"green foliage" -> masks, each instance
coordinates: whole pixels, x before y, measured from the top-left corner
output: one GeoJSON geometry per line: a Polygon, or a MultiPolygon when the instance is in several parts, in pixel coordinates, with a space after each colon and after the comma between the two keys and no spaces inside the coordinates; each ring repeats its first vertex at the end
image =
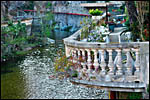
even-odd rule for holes
{"type": "MultiPolygon", "coordinates": [[[[30,10],[34,10],[34,1],[26,1],[25,4],[20,7],[21,10],[25,10],[29,9],[30,10]]],[[[27,11],[27,13],[28,13],[28,12],[27,11]]]]}
{"type": "Polygon", "coordinates": [[[2,27],[2,31],[1,29],[2,33],[0,34],[4,34],[13,35],[15,37],[16,37],[25,33],[26,33],[26,24],[22,23],[21,23],[20,19],[16,25],[12,23],[14,22],[10,20],[9,22],[8,20],[8,26],[6,27],[2,27]]]}
{"type": "Polygon", "coordinates": [[[129,93],[128,98],[129,99],[142,99],[142,93],[138,93],[132,92],[134,93],[129,93]]]}
{"type": "Polygon", "coordinates": [[[52,14],[51,7],[51,3],[48,3],[46,6],[47,9],[44,14],[46,16],[42,17],[41,27],[42,25],[42,35],[43,33],[45,37],[49,37],[51,32],[54,30],[54,26],[56,25],[56,22],[54,22],[54,15],[52,14]]]}
{"type": "Polygon", "coordinates": [[[118,12],[121,12],[121,9],[118,9],[118,12]]]}
{"type": "Polygon", "coordinates": [[[24,51],[17,51],[16,54],[17,55],[21,56],[19,55],[25,55],[27,53],[24,51]]]}
{"type": "Polygon", "coordinates": [[[89,33],[88,28],[89,30],[88,26],[84,26],[82,30],[81,31],[81,39],[87,38],[89,33]]]}
{"type": "Polygon", "coordinates": [[[72,74],[72,77],[77,77],[78,76],[78,72],[77,71],[73,71],[75,72],[72,74]]]}
{"type": "Polygon", "coordinates": [[[52,5],[49,1],[48,4],[47,3],[46,8],[50,8],[52,5]]]}
{"type": "MultiPolygon", "coordinates": [[[[24,51],[22,51],[26,48],[24,47],[28,47],[32,45],[33,44],[29,45],[28,43],[30,43],[30,40],[35,39],[34,36],[27,36],[27,32],[26,25],[25,23],[21,23],[21,21],[17,21],[19,22],[17,24],[13,24],[13,21],[9,20],[11,21],[8,21],[8,26],[4,27],[1,27],[1,46],[2,54],[1,59],[7,59],[11,58],[16,57],[16,55],[24,54],[24,51]]],[[[32,42],[34,43],[37,41],[32,42]]]]}
{"type": "Polygon", "coordinates": [[[61,50],[60,52],[59,50],[58,55],[60,56],[56,57],[54,65],[55,67],[55,72],[60,73],[62,73],[58,75],[60,76],[63,77],[67,77],[65,76],[67,75],[74,77],[78,75],[77,74],[76,72],[72,70],[73,64],[70,60],[69,62],[70,57],[67,58],[64,53],[63,55],[61,50]],[[71,71],[75,73],[72,73],[72,75],[69,74],[70,70],[71,71]]]}
{"type": "Polygon", "coordinates": [[[98,9],[94,10],[95,9],[91,9],[90,11],[89,9],[89,13],[94,16],[98,16],[102,14],[104,12],[98,9]]]}
{"type": "Polygon", "coordinates": [[[25,23],[21,23],[21,21],[17,21],[19,22],[17,24],[13,24],[13,21],[9,20],[11,21],[8,21],[8,26],[4,27],[1,27],[1,44],[2,54],[1,58],[3,59],[7,59],[11,57],[15,57],[15,55],[19,53],[16,52],[23,50],[26,45],[28,41],[28,39],[30,36],[27,37],[27,32],[26,25],[25,23]]]}
{"type": "Polygon", "coordinates": [[[148,32],[149,28],[149,24],[145,24],[147,25],[144,25],[143,33],[143,37],[145,41],[149,41],[149,30],[148,32]]]}
{"type": "Polygon", "coordinates": [[[55,68],[55,71],[60,72],[66,72],[67,74],[67,72],[70,68],[72,66],[72,62],[68,60],[70,58],[68,58],[64,55],[61,57],[57,57],[55,61],[55,66],[54,64],[55,68]]]}
{"type": "Polygon", "coordinates": [[[18,21],[18,23],[16,25],[12,23],[14,22],[10,21],[9,20],[8,25],[7,27],[2,27],[1,34],[3,37],[4,35],[3,40],[6,36],[7,38],[11,37],[11,41],[10,39],[8,42],[12,41],[17,38],[22,37],[23,37],[24,34],[25,36],[26,30],[26,26],[23,22],[22,24],[21,21],[18,21]]]}
{"type": "Polygon", "coordinates": [[[138,24],[138,22],[133,22],[130,26],[129,19],[127,16],[126,19],[125,26],[126,26],[124,31],[122,31],[121,35],[125,35],[126,32],[131,32],[132,33],[131,36],[131,40],[133,41],[137,41],[137,39],[140,39],[140,32],[139,34],[140,31],[138,27],[139,22],[138,24]]]}
{"type": "MultiPolygon", "coordinates": [[[[86,16],[86,18],[84,18],[82,22],[79,23],[82,24],[81,35],[80,36],[80,40],[87,38],[88,40],[86,41],[91,42],[104,42],[103,37],[103,35],[101,33],[97,33],[97,30],[99,32],[99,27],[98,29],[99,25],[96,25],[98,24],[94,21],[90,19],[89,20],[86,16]],[[93,37],[93,39],[91,40],[89,40],[89,37],[93,37]]],[[[102,23],[102,26],[106,27],[106,24],[104,23],[102,23]]]]}
{"type": "MultiPolygon", "coordinates": [[[[45,16],[41,18],[41,34],[38,34],[34,33],[30,36],[27,36],[27,27],[25,23],[21,23],[20,19],[17,24],[13,24],[13,21],[8,21],[8,26],[6,27],[1,27],[1,40],[2,56],[0,57],[4,58],[8,58],[6,57],[11,56],[14,54],[18,54],[27,47],[33,45],[31,46],[35,45],[34,46],[46,44],[46,37],[49,37],[51,32],[53,32],[55,24],[57,24],[54,21],[54,14],[53,16],[51,9],[52,11],[51,3],[48,3],[46,7],[47,7],[46,11],[44,12],[45,16]],[[32,45],[29,45],[30,44],[32,45]]],[[[25,7],[31,7],[33,3],[33,1],[29,1],[27,6],[25,7]]]]}
{"type": "Polygon", "coordinates": [[[104,42],[102,34],[89,33],[91,34],[88,36],[92,36],[94,38],[90,40],[87,41],[90,42],[104,42]]]}
{"type": "Polygon", "coordinates": [[[132,34],[131,36],[133,41],[138,41],[135,39],[140,39],[140,31],[138,27],[138,22],[133,22],[133,25],[132,23],[130,27],[132,31],[131,30],[132,34]]]}
{"type": "Polygon", "coordinates": [[[90,30],[89,24],[91,23],[93,26],[94,28],[95,24],[96,23],[92,23],[92,20],[88,19],[88,17],[83,18],[83,21],[80,22],[82,28],[81,33],[81,39],[87,38],[89,34],[90,30]]]}
{"type": "Polygon", "coordinates": [[[83,21],[80,22],[82,28],[81,33],[81,39],[87,38],[90,33],[90,31],[96,27],[98,25],[96,23],[87,17],[83,18],[83,21]]]}
{"type": "Polygon", "coordinates": [[[106,27],[106,24],[104,23],[100,24],[105,27],[106,27]]]}
{"type": "MultiPolygon", "coordinates": [[[[68,77],[68,75],[71,77],[77,77],[78,76],[78,72],[77,72],[75,67],[79,67],[81,64],[75,63],[74,64],[72,60],[76,58],[71,57],[73,56],[67,57],[65,56],[64,52],[61,51],[63,50],[60,50],[57,52],[58,56],[56,57],[54,62],[56,62],[54,64],[55,68],[55,72],[59,73],[59,76],[66,77],[68,77]]],[[[79,61],[82,62],[83,61],[80,56],[79,61]]]]}

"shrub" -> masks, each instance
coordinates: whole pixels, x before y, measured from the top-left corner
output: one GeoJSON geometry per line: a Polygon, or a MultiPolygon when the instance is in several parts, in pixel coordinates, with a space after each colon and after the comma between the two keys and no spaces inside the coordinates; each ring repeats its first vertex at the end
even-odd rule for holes
{"type": "Polygon", "coordinates": [[[90,10],[89,11],[89,12],[91,15],[98,16],[102,14],[103,12],[103,11],[96,9],[97,10],[92,9],[90,10]]]}
{"type": "Polygon", "coordinates": [[[105,27],[108,26],[104,23],[100,24],[105,27]]]}
{"type": "Polygon", "coordinates": [[[26,41],[25,43],[26,39],[26,33],[27,29],[26,28],[26,24],[22,23],[21,24],[21,20],[20,22],[19,20],[17,24],[13,24],[13,21],[8,21],[8,26],[6,27],[0,27],[2,28],[1,31],[1,37],[2,35],[1,42],[2,51],[3,55],[2,56],[1,55],[2,59],[6,57],[2,57],[5,56],[6,56],[6,55],[11,57],[15,55],[14,54],[12,54],[18,50],[22,50],[23,49],[23,45],[25,45],[26,41]]]}
{"type": "Polygon", "coordinates": [[[54,64],[55,68],[55,72],[59,75],[57,76],[61,76],[63,78],[70,76],[74,77],[78,77],[77,76],[78,73],[75,71],[74,66],[75,66],[72,61],[69,61],[74,58],[72,56],[68,57],[64,56],[66,55],[64,54],[63,53],[60,49],[60,52],[59,50],[57,54],[59,55],[59,56],[55,58],[55,63],[54,64]]]}
{"type": "Polygon", "coordinates": [[[129,99],[142,99],[142,93],[136,93],[132,92],[134,93],[129,93],[128,98],[129,99]]]}

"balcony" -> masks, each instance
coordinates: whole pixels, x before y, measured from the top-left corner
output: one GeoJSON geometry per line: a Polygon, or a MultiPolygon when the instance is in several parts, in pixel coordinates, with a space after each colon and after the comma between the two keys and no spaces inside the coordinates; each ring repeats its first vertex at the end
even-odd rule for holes
{"type": "Polygon", "coordinates": [[[65,52],[67,57],[71,57],[73,58],[69,60],[76,66],[73,66],[76,70],[78,72],[78,76],[76,77],[71,77],[70,80],[72,83],[86,86],[98,88],[110,91],[116,91],[137,92],[141,92],[145,91],[147,84],[149,84],[149,42],[132,42],[110,43],[92,42],[88,42],[78,41],[77,38],[81,33],[81,30],[79,30],[71,36],[67,38],[64,39],[65,48],[65,52]]]}

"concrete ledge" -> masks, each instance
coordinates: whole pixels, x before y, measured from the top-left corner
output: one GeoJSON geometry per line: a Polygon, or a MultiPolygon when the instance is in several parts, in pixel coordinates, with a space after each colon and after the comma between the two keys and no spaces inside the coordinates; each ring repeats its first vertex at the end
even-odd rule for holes
{"type": "Polygon", "coordinates": [[[134,43],[136,42],[131,43],[133,42],[129,43],[128,42],[120,43],[116,43],[112,44],[114,43],[110,43],[96,42],[86,42],[74,40],[70,38],[64,40],[64,44],[70,46],[78,48],[93,48],[97,49],[95,48],[99,49],[102,48],[100,49],[105,49],[112,48],[110,49],[117,48],[122,48],[120,49],[125,48],[139,48],[140,47],[140,43],[134,43]]]}
{"type": "Polygon", "coordinates": [[[97,88],[110,91],[119,91],[134,92],[143,92],[145,88],[145,84],[143,83],[131,83],[117,82],[105,82],[91,81],[83,80],[73,79],[74,78],[70,79],[70,82],[73,82],[71,83],[81,85],[89,87],[97,88]]]}
{"type": "Polygon", "coordinates": [[[81,3],[80,5],[84,7],[106,7],[106,3],[81,3]]]}

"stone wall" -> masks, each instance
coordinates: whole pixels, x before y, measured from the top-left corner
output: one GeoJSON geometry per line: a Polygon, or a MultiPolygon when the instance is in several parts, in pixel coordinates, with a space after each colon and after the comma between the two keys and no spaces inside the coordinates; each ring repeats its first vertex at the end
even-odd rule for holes
{"type": "Polygon", "coordinates": [[[142,43],[141,41],[140,48],[141,46],[140,50],[140,54],[141,68],[141,78],[144,79],[143,82],[146,82],[144,83],[149,84],[149,42],[144,42],[142,43]]]}
{"type": "Polygon", "coordinates": [[[85,19],[85,16],[72,15],[62,14],[55,14],[55,21],[59,23],[60,27],[67,26],[72,26],[76,28],[79,28],[80,26],[80,20],[81,22],[84,17],[85,19]]]}
{"type": "Polygon", "coordinates": [[[19,10],[21,6],[25,5],[26,1],[1,1],[1,20],[4,21],[8,21],[8,19],[13,19],[13,17],[17,15],[17,10],[19,10]]]}
{"type": "MultiPolygon", "coordinates": [[[[61,22],[60,26],[69,26],[80,27],[80,20],[81,22],[83,18],[87,16],[74,15],[64,14],[55,14],[55,21],[59,22],[60,24],[61,22]]],[[[67,6],[61,6],[57,7],[59,6],[54,6],[53,10],[54,12],[69,13],[85,14],[88,14],[89,16],[88,10],[78,5],[69,5],[67,6]]]]}

